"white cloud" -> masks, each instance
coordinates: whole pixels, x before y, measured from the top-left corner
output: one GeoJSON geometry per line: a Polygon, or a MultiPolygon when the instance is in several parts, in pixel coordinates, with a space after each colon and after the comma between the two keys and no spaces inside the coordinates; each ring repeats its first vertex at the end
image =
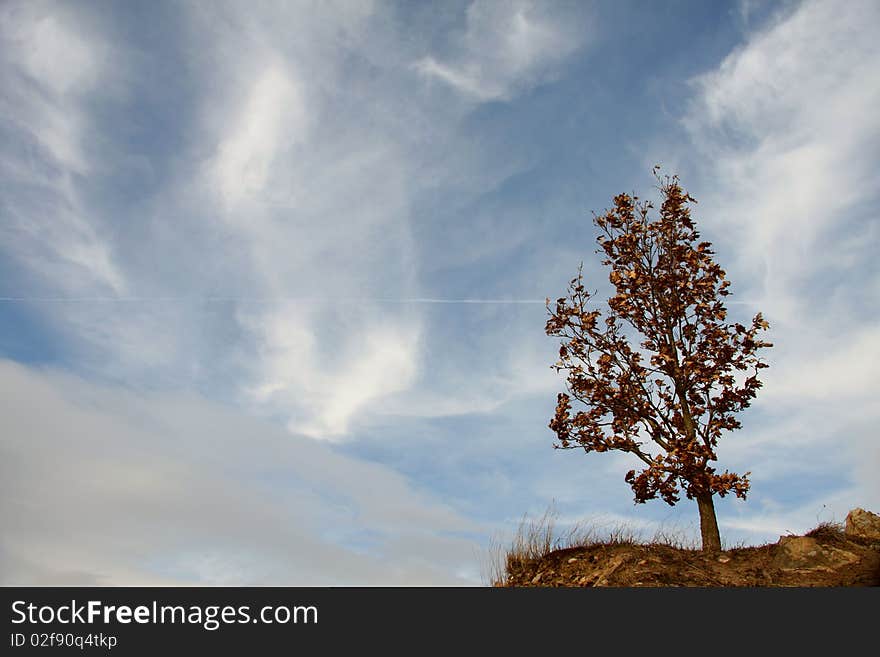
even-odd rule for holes
{"type": "Polygon", "coordinates": [[[876,363],[880,363],[880,326],[851,329],[832,342],[828,336],[816,336],[820,339],[798,341],[799,348],[803,350],[800,357],[795,357],[789,349],[786,353],[791,357],[781,363],[779,367],[768,371],[765,377],[768,387],[767,391],[761,395],[761,402],[771,405],[780,403],[799,406],[807,402],[839,403],[844,407],[848,402],[869,403],[873,401],[880,378],[876,363]]]}
{"type": "MultiPolygon", "coordinates": [[[[383,97],[376,108],[370,94],[349,99],[342,62],[355,47],[369,54],[384,37],[368,38],[369,5],[325,4],[316,12],[293,6],[267,6],[255,13],[232,3],[207,10],[196,6],[181,9],[180,30],[193,36],[190,57],[180,71],[193,95],[179,120],[191,127],[172,159],[155,159],[167,144],[129,144],[128,126],[108,125],[101,135],[105,147],[92,153],[86,142],[103,108],[102,85],[138,84],[163,63],[163,53],[117,52],[95,28],[101,21],[75,20],[57,8],[16,5],[4,27],[14,37],[5,56],[11,63],[4,107],[20,130],[46,146],[47,162],[38,180],[29,160],[30,144],[2,162],[4,175],[15,182],[6,245],[27,274],[41,278],[39,296],[102,297],[130,294],[133,299],[117,303],[84,301],[40,306],[47,321],[62,329],[79,366],[131,385],[203,386],[263,392],[241,398],[298,430],[317,436],[338,436],[348,430],[355,415],[370,411],[373,400],[410,385],[418,365],[419,321],[409,309],[385,313],[367,302],[351,317],[339,312],[333,297],[412,297],[415,267],[408,223],[407,134],[395,123],[381,127],[398,97],[383,97]],[[109,214],[102,201],[116,192],[95,173],[115,171],[117,163],[105,157],[118,150],[125,158],[143,154],[168,171],[149,199],[109,214]],[[301,316],[280,304],[249,306],[247,300],[294,296],[314,298],[311,310],[301,316]],[[244,298],[244,305],[223,313],[224,325],[217,327],[214,311],[199,300],[217,296],[244,298]],[[59,66],[62,74],[44,70],[59,43],[72,52],[59,66]],[[237,374],[234,381],[218,382],[218,357],[237,374]],[[346,325],[329,343],[327,321],[346,325]],[[144,69],[128,75],[117,74],[127,64],[144,69]],[[363,131],[360,121],[374,121],[374,128],[363,131]],[[113,74],[100,66],[113,59],[113,74]],[[304,341],[292,344],[288,330],[304,341]],[[32,110],[46,107],[49,119],[32,110]]],[[[165,91],[132,86],[131,95],[152,99],[165,91]]]]}
{"type": "Polygon", "coordinates": [[[294,431],[318,438],[340,438],[349,432],[357,416],[374,411],[374,401],[411,385],[418,368],[420,321],[411,310],[382,308],[368,299],[410,296],[415,288],[415,268],[409,224],[408,137],[397,121],[384,125],[398,98],[349,93],[343,61],[357,47],[359,56],[368,58],[384,37],[370,32],[368,6],[356,10],[344,3],[324,6],[316,13],[285,6],[268,7],[257,15],[234,4],[223,9],[237,29],[227,29],[197,9],[190,12],[191,30],[206,51],[220,57],[231,49],[241,54],[227,69],[198,71],[210,83],[199,103],[200,122],[198,152],[208,156],[187,183],[197,190],[192,201],[210,231],[221,221],[230,229],[249,281],[242,296],[276,300],[256,306],[245,303],[235,310],[242,343],[241,400],[259,412],[270,414],[294,431]],[[309,299],[304,303],[285,303],[290,297],[309,299]],[[364,299],[354,305],[339,299],[364,299]],[[298,39],[288,38],[295,25],[298,39]]]}
{"type": "MultiPolygon", "coordinates": [[[[64,338],[64,353],[78,369],[133,386],[193,387],[240,402],[296,430],[317,437],[342,438],[370,415],[393,412],[391,401],[400,400],[410,413],[421,405],[406,394],[422,383],[433,389],[421,406],[427,415],[474,407],[454,380],[440,385],[421,369],[426,358],[423,308],[370,301],[418,297],[426,254],[414,235],[413,201],[427,190],[456,189],[447,202],[463,204],[523,166],[513,158],[495,163],[482,146],[455,132],[463,110],[438,105],[419,79],[399,73],[418,56],[416,44],[402,42],[392,21],[378,20],[370,5],[324,4],[314,10],[292,5],[264,5],[258,13],[232,3],[180,8],[181,51],[113,42],[108,22],[54,8],[37,11],[20,4],[7,24],[35,54],[32,62],[10,50],[14,74],[4,96],[20,131],[43,144],[47,154],[38,171],[29,160],[30,143],[0,162],[17,195],[10,215],[8,249],[21,264],[26,295],[81,297],[79,302],[40,305],[36,312],[64,338]],[[139,157],[155,175],[137,184],[138,202],[120,204],[117,174],[124,162],[139,157]],[[70,46],[69,71],[59,78],[38,79],[52,53],[33,45],[48,35],[70,46]],[[119,97],[146,104],[134,123],[106,121],[119,97]],[[157,105],[179,109],[180,135],[154,122],[157,105]],[[146,88],[143,81],[170,67],[180,72],[168,88],[146,88]],[[45,99],[63,129],[31,110],[45,99]],[[204,297],[233,297],[232,308],[202,304],[204,297]],[[118,304],[85,300],[130,295],[118,304]],[[306,304],[285,304],[289,297],[310,299],[306,304]],[[142,144],[146,134],[168,138],[142,144]]],[[[494,39],[485,70],[512,91],[549,73],[573,42],[563,20],[548,17],[540,7],[479,5],[469,8],[470,36],[461,35],[461,53],[479,53],[477,45],[494,39]],[[501,32],[491,33],[497,17],[503,17],[501,32]]],[[[489,238],[429,255],[436,260],[477,259],[501,248],[489,238]]]]}
{"type": "Polygon", "coordinates": [[[145,584],[392,585],[477,583],[458,578],[474,561],[475,544],[452,536],[478,529],[438,501],[427,497],[390,469],[335,453],[323,445],[234,414],[198,397],[143,396],[120,392],[60,373],[35,371],[0,360],[0,384],[4,429],[0,443],[0,520],[5,528],[0,543],[0,576],[4,585],[81,584],[124,585],[145,584]]]}
{"type": "Polygon", "coordinates": [[[480,361],[466,353],[457,351],[453,345],[448,346],[446,357],[438,359],[446,362],[447,367],[429,368],[422,373],[429,381],[396,395],[392,395],[378,404],[380,412],[391,416],[432,418],[492,413],[511,403],[537,397],[553,400],[557,391],[562,389],[564,379],[549,367],[556,349],[549,340],[545,350],[535,349],[535,342],[526,336],[508,336],[504,346],[494,349],[483,347],[480,361]]]}
{"type": "Polygon", "coordinates": [[[876,317],[857,317],[859,295],[880,277],[870,262],[877,243],[872,202],[877,201],[880,121],[871,109],[880,101],[880,79],[874,72],[880,64],[880,47],[868,26],[880,24],[880,12],[875,2],[851,3],[844,12],[833,2],[811,1],[776,19],[725,58],[718,68],[695,79],[696,97],[684,121],[706,171],[698,212],[717,233],[736,246],[732,278],[739,291],[770,318],[776,348],[769,356],[781,364],[782,377],[769,373],[775,384],[764,393],[791,396],[859,395],[877,381],[877,374],[865,365],[877,348],[876,317]],[[836,274],[841,266],[853,274],[843,279],[836,274]]]}
{"type": "Polygon", "coordinates": [[[251,392],[256,399],[289,416],[288,427],[293,431],[319,438],[337,438],[347,434],[355,415],[388,395],[407,389],[413,382],[417,371],[419,343],[419,326],[383,320],[349,316],[344,312],[316,316],[294,303],[279,310],[262,315],[252,321],[261,342],[259,382],[251,392]],[[332,337],[321,340],[320,331],[329,324],[334,325],[334,334],[340,336],[338,342],[332,337]]]}
{"type": "Polygon", "coordinates": [[[28,198],[11,199],[7,216],[9,220],[4,229],[10,256],[25,263],[47,283],[58,287],[63,293],[78,295],[91,291],[120,294],[126,291],[126,278],[115,262],[111,245],[101,238],[95,228],[84,216],[83,210],[75,205],[77,201],[74,193],[53,200],[54,190],[45,190],[50,201],[45,209],[28,198]]]}
{"type": "Polygon", "coordinates": [[[114,73],[104,67],[110,48],[98,36],[90,34],[70,16],[42,3],[9,3],[0,8],[0,60],[3,64],[0,80],[4,90],[0,98],[0,118],[18,134],[0,158],[0,170],[17,185],[5,196],[4,251],[39,274],[45,283],[51,281],[63,287],[67,293],[97,290],[121,293],[125,288],[125,278],[115,261],[110,244],[100,235],[98,224],[83,206],[75,179],[94,172],[88,145],[89,117],[85,106],[93,94],[103,93],[101,86],[112,88],[115,83],[114,73]]]}
{"type": "Polygon", "coordinates": [[[416,63],[416,68],[419,72],[428,77],[436,77],[451,85],[460,91],[473,96],[478,100],[483,101],[495,100],[504,97],[505,93],[497,84],[487,83],[481,84],[479,80],[474,77],[437,62],[433,57],[428,56],[416,63]]]}
{"type": "Polygon", "coordinates": [[[231,131],[223,137],[212,165],[219,192],[228,204],[233,206],[264,191],[277,152],[305,140],[308,128],[308,114],[302,93],[289,70],[280,60],[266,65],[245,95],[238,117],[233,121],[231,131]]]}
{"type": "Polygon", "coordinates": [[[708,162],[712,181],[700,212],[737,238],[743,261],[740,268],[762,273],[760,304],[782,320],[795,320],[807,310],[792,289],[816,271],[804,265],[815,258],[817,266],[827,257],[829,245],[867,219],[860,204],[874,199],[878,188],[877,155],[880,138],[880,121],[870,109],[880,103],[880,78],[874,73],[880,63],[880,46],[868,26],[880,24],[880,11],[874,2],[852,2],[844,12],[833,2],[813,1],[804,3],[751,37],[747,43],[729,54],[717,69],[695,79],[696,99],[684,120],[702,159],[708,162]]]}
{"type": "MultiPolygon", "coordinates": [[[[496,169],[485,168],[473,144],[458,139],[454,131],[459,114],[441,108],[415,92],[413,81],[395,74],[408,54],[396,37],[384,33],[381,21],[367,22],[367,15],[341,16],[331,6],[316,16],[288,15],[273,22],[232,8],[230,22],[247,27],[227,32],[197,13],[191,28],[208,53],[232,50],[243,54],[227,70],[203,72],[211,82],[203,99],[198,152],[208,153],[194,187],[207,224],[221,220],[230,227],[250,278],[247,295],[278,300],[258,306],[244,304],[235,312],[246,342],[241,379],[245,403],[284,422],[291,430],[319,438],[344,439],[362,418],[395,412],[397,399],[411,412],[417,406],[434,415],[436,404],[420,405],[407,394],[418,383],[436,384],[421,368],[425,359],[422,308],[404,304],[397,306],[373,300],[418,297],[420,263],[412,229],[412,202],[420,192],[454,182],[458,202],[509,173],[510,163],[496,169]],[[366,87],[342,63],[368,64],[375,81],[366,87]],[[284,35],[292,22],[302,27],[301,38],[294,45],[284,35]],[[431,145],[442,142],[445,154],[439,158],[431,145]],[[290,297],[308,299],[302,303],[284,303],[290,297]],[[328,50],[325,39],[339,46],[328,50]]],[[[518,39],[538,39],[528,31],[512,35],[507,54],[527,68],[534,57],[518,39]]]]}
{"type": "Polygon", "coordinates": [[[558,15],[551,16],[541,4],[526,1],[500,2],[489,0],[476,0],[467,7],[465,29],[456,36],[452,52],[446,57],[424,56],[413,65],[426,78],[437,78],[466,96],[480,102],[510,99],[514,96],[554,77],[560,64],[570,55],[583,46],[591,34],[580,21],[566,20],[572,18],[558,15]]]}
{"type": "Polygon", "coordinates": [[[59,95],[82,92],[95,85],[103,74],[102,60],[105,53],[100,44],[91,44],[74,30],[59,16],[48,11],[48,6],[44,3],[13,4],[6,5],[4,10],[5,18],[3,22],[6,27],[4,36],[12,42],[22,67],[33,81],[59,95]]]}
{"type": "Polygon", "coordinates": [[[880,504],[874,471],[880,466],[871,438],[875,433],[877,409],[871,393],[880,384],[878,316],[873,308],[864,305],[880,277],[872,258],[878,246],[875,224],[880,158],[880,120],[874,109],[880,102],[880,49],[872,28],[880,24],[880,6],[871,2],[850,2],[843,12],[837,3],[813,0],[790,7],[752,34],[715,69],[693,80],[694,98],[683,120],[693,151],[683,160],[701,174],[688,187],[700,201],[696,211],[710,238],[733,263],[725,262],[737,296],[750,301],[731,308],[739,317],[760,310],[770,319],[773,348],[764,355],[771,366],[761,377],[765,383],[752,410],[744,414],[745,429],[725,439],[721,452],[752,473],[758,503],[769,505],[767,513],[747,511],[728,527],[759,532],[800,531],[815,523],[816,505],[828,504],[841,520],[848,508],[880,504]],[[777,486],[807,503],[797,510],[785,503],[774,509],[771,490],[777,486]],[[810,495],[812,476],[826,476],[821,494],[810,495]]]}
{"type": "Polygon", "coordinates": [[[84,117],[79,104],[85,96],[94,90],[102,78],[109,74],[104,65],[109,49],[99,39],[93,40],[67,15],[54,11],[45,3],[7,3],[0,11],[0,36],[3,42],[3,58],[11,65],[3,77],[6,97],[3,107],[5,118],[17,123],[34,137],[60,165],[76,173],[84,173],[89,170],[82,133],[84,117]]]}

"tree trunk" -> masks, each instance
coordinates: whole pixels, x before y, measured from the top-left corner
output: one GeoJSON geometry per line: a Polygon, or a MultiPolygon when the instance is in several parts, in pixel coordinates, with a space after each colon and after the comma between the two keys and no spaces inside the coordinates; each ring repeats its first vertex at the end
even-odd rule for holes
{"type": "Polygon", "coordinates": [[[711,492],[706,494],[696,496],[700,518],[700,523],[702,543],[702,550],[708,552],[716,552],[721,551],[721,543],[713,501],[711,492]]]}

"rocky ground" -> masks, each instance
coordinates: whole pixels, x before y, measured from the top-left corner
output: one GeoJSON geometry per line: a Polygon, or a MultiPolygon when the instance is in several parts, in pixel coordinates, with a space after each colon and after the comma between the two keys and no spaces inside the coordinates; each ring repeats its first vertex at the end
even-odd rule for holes
{"type": "Polygon", "coordinates": [[[847,528],[826,522],[803,536],[782,536],[777,543],[753,547],[744,547],[713,554],[667,545],[612,541],[595,543],[551,551],[543,556],[530,559],[509,555],[504,576],[498,586],[529,587],[647,587],[670,586],[711,587],[783,587],[790,586],[813,587],[880,586],[880,536],[865,536],[851,531],[848,517],[847,528]]]}

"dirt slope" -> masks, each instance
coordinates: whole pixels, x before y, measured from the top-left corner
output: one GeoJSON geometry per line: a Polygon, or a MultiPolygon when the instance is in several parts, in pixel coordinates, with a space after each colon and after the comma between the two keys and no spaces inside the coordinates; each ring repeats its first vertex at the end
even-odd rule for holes
{"type": "Polygon", "coordinates": [[[847,536],[838,531],[817,529],[804,536],[785,536],[777,543],[754,547],[745,547],[714,554],[663,545],[646,545],[631,543],[599,543],[553,551],[540,558],[524,560],[508,559],[506,576],[500,586],[595,587],[610,586],[625,587],[688,586],[692,587],[819,586],[880,586],[880,542],[847,536]]]}

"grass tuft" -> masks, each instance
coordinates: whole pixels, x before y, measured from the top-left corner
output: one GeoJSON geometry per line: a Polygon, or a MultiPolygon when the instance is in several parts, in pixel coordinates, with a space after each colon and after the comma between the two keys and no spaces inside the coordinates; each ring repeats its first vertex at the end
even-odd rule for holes
{"type": "Polygon", "coordinates": [[[804,535],[828,543],[845,543],[847,539],[842,523],[825,521],[820,523],[814,528],[804,535]]]}
{"type": "Polygon", "coordinates": [[[685,537],[681,531],[665,528],[659,529],[648,539],[638,530],[624,523],[602,526],[594,522],[579,522],[560,532],[557,527],[558,513],[552,505],[540,517],[533,519],[526,514],[521,521],[513,538],[507,548],[498,538],[490,541],[489,562],[483,569],[483,579],[493,586],[503,586],[509,581],[511,574],[521,571],[531,563],[541,560],[554,551],[566,549],[585,549],[601,546],[661,545],[683,550],[699,550],[698,539],[685,537]]]}

